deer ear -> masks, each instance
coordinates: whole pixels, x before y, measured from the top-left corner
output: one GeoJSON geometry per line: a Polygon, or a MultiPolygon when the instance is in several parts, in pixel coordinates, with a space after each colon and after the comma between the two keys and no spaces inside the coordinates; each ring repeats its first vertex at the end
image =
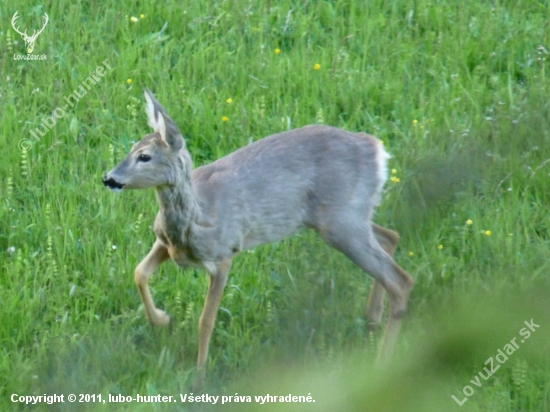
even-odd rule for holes
{"type": "Polygon", "coordinates": [[[155,109],[155,103],[158,103],[150,91],[146,89],[144,93],[146,101],[146,112],[148,120],[148,124],[155,132],[159,132],[159,125],[157,113],[159,113],[155,109]]]}
{"type": "Polygon", "coordinates": [[[177,126],[167,114],[164,109],[149,90],[146,89],[144,94],[146,101],[146,112],[148,119],[148,124],[155,132],[159,133],[163,141],[164,141],[175,151],[180,150],[184,145],[184,140],[177,126]]]}

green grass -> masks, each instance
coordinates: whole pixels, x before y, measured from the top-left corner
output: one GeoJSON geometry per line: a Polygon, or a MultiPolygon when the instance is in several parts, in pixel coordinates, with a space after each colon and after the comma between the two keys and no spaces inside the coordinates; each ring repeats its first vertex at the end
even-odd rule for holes
{"type": "MultiPolygon", "coordinates": [[[[323,123],[354,131],[367,131],[385,141],[398,182],[389,181],[375,222],[398,230],[402,237],[396,259],[416,280],[395,358],[384,368],[372,363],[381,335],[367,336],[362,315],[371,279],[307,231],[281,243],[242,253],[234,262],[212,340],[205,393],[221,395],[311,394],[317,403],[272,405],[273,410],[387,410],[550,411],[548,292],[550,229],[547,211],[550,200],[550,103],[546,68],[550,6],[544,2],[417,0],[254,1],[160,2],[137,5],[127,0],[98,2],[62,1],[31,2],[7,0],[0,5],[0,141],[3,157],[0,168],[0,410],[217,410],[220,406],[174,404],[41,404],[26,408],[10,401],[11,394],[79,394],[176,395],[190,392],[197,347],[197,324],[206,289],[206,276],[192,270],[183,272],[171,263],[164,264],[150,281],[156,302],[173,316],[173,325],[164,331],[147,325],[132,273],[155,239],[151,227],[158,208],[152,190],[129,192],[116,196],[103,187],[101,179],[149,129],[143,109],[143,88],[150,88],[182,130],[196,165],[208,163],[266,135],[312,123],[323,123]],[[485,365],[532,317],[541,327],[460,407],[453,401],[485,365]],[[106,59],[111,68],[38,142],[29,134],[106,59]],[[24,54],[24,42],[9,24],[17,9],[21,30],[37,28],[45,11],[51,20],[36,41],[35,54],[47,54],[47,61],[14,61],[13,54],[24,54]],[[23,153],[17,143],[30,138],[33,148],[23,153]]],[[[271,408],[253,403],[221,407],[230,410],[254,410],[271,408]]]]}

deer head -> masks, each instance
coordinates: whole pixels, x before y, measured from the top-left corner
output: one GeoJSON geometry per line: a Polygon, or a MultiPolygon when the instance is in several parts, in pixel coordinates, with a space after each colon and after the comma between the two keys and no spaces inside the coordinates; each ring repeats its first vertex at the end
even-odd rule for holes
{"type": "Polygon", "coordinates": [[[12,26],[16,32],[20,34],[25,42],[27,53],[32,53],[35,45],[36,40],[39,34],[43,31],[47,24],[49,20],[48,14],[44,13],[43,20],[43,24],[42,28],[38,30],[39,31],[34,30],[32,35],[28,36],[26,32],[22,32],[17,28],[15,24],[18,17],[18,11],[16,11],[12,19],[12,26]]]}
{"type": "Polygon", "coordinates": [[[191,165],[191,158],[185,147],[185,142],[179,129],[150,91],[146,89],[145,94],[148,124],[155,132],[145,136],[142,140],[134,144],[129,154],[112,170],[105,175],[103,179],[104,185],[113,191],[117,192],[123,189],[138,189],[176,184],[182,177],[186,181],[190,181],[191,165]]]}

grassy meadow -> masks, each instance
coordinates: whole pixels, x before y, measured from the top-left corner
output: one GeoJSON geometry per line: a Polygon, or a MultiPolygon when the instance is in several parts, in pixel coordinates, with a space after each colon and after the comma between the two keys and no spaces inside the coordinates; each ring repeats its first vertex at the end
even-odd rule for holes
{"type": "Polygon", "coordinates": [[[259,411],[550,411],[550,223],[547,210],[550,203],[550,80],[546,76],[550,3],[539,1],[359,0],[272,0],[132,2],[128,1],[5,1],[0,4],[0,193],[0,410],[119,411],[259,411]],[[373,364],[382,331],[368,335],[363,314],[371,279],[342,255],[326,246],[314,233],[304,232],[282,242],[241,253],[234,261],[213,334],[204,393],[232,399],[227,404],[181,403],[178,395],[191,393],[198,338],[197,326],[208,282],[204,273],[165,263],[150,280],[156,304],[172,315],[172,325],[164,330],[148,325],[133,278],[134,269],[155,241],[151,226],[158,210],[153,190],[110,193],[100,180],[148,130],[142,89],[149,88],[180,127],[197,167],[270,134],[316,122],[378,136],[392,155],[391,172],[375,222],[400,232],[401,239],[395,259],[416,281],[394,358],[384,365],[373,364]],[[68,403],[26,405],[12,402],[12,395],[70,394],[175,396],[174,403],[68,403]],[[14,56],[26,54],[24,41],[9,23],[17,10],[20,31],[38,29],[44,12],[50,22],[36,40],[33,55],[47,55],[45,60],[21,60],[14,56]],[[254,395],[310,395],[317,402],[259,404],[254,395]],[[71,94],[100,66],[106,68],[76,104],[61,111],[71,94]],[[518,348],[488,378],[489,362],[515,338],[518,348]],[[38,141],[32,134],[43,121],[53,123],[38,141]],[[520,331],[531,321],[539,326],[527,338],[520,331]],[[235,396],[251,396],[251,402],[235,403],[235,396]]]}

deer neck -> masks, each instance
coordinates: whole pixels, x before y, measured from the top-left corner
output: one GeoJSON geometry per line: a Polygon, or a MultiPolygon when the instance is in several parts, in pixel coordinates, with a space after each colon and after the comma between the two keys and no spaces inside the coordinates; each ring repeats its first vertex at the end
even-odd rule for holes
{"type": "Polygon", "coordinates": [[[191,167],[189,166],[178,175],[182,177],[172,184],[160,186],[156,188],[157,199],[159,204],[159,210],[161,217],[161,222],[163,231],[172,246],[186,246],[189,235],[198,220],[200,216],[200,210],[193,186],[191,175],[191,167]]]}

